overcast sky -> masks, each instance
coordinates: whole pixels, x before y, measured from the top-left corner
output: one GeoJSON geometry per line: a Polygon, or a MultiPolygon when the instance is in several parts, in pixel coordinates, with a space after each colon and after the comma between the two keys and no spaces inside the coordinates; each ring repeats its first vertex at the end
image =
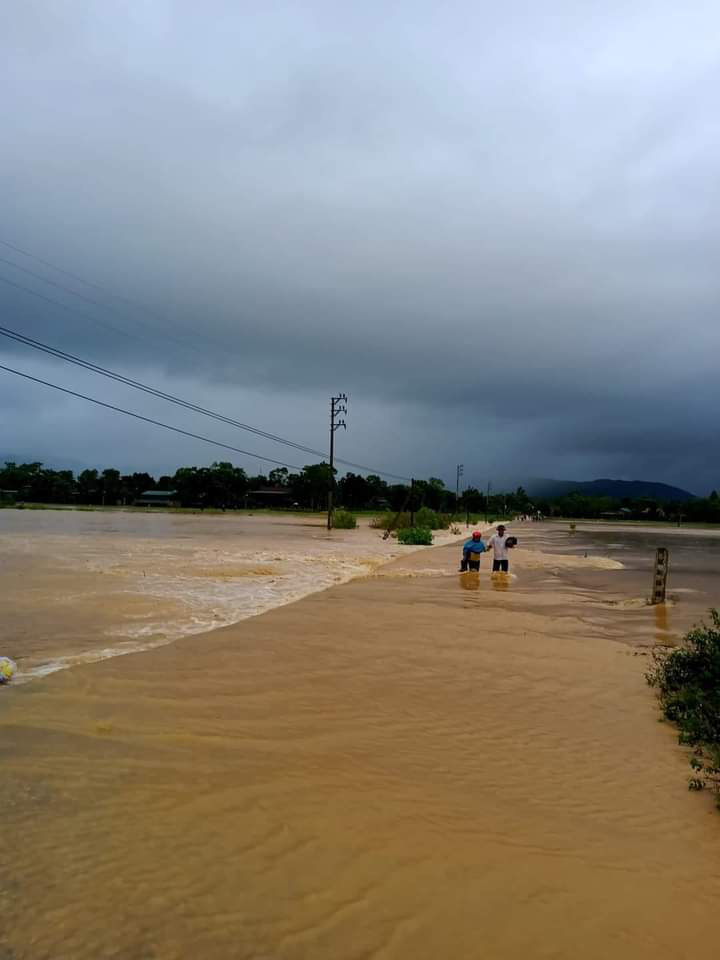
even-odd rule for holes
{"type": "MultiPolygon", "coordinates": [[[[0,244],[0,293],[1,324],[265,429],[325,450],[329,395],[349,393],[348,430],[338,436],[339,455],[401,475],[439,475],[454,486],[455,463],[463,462],[468,483],[536,476],[664,480],[701,493],[720,485],[718,426],[720,155],[720,6],[715,2],[531,0],[441,2],[425,0],[261,0],[127,0],[24,0],[4,4],[0,26],[0,238],[103,288],[91,287],[0,244]],[[81,292],[85,301],[38,278],[81,292]]],[[[0,453],[160,472],[228,457],[255,473],[262,464],[124,417],[0,371],[0,453]]],[[[0,339],[0,363],[231,444],[299,465],[315,459],[163,403],[0,339]]]]}

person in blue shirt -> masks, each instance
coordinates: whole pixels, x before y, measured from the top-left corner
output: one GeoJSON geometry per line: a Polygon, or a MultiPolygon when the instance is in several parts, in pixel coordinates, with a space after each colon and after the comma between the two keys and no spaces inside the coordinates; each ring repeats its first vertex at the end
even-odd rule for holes
{"type": "Polygon", "coordinates": [[[463,546],[463,554],[460,568],[460,572],[465,572],[469,570],[479,571],[480,567],[480,555],[487,549],[483,541],[481,532],[475,531],[470,539],[465,542],[463,546]]]}

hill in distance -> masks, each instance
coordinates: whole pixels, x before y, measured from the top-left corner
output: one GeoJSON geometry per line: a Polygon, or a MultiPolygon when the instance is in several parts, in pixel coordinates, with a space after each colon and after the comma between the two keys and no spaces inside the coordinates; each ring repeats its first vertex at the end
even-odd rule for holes
{"type": "Polygon", "coordinates": [[[527,481],[525,486],[530,496],[557,497],[572,493],[577,493],[593,496],[605,496],[621,499],[625,498],[634,499],[649,498],[661,501],[685,501],[694,499],[695,495],[684,489],[659,482],[645,481],[631,481],[607,479],[598,479],[590,481],[567,481],[540,478],[527,481]]]}

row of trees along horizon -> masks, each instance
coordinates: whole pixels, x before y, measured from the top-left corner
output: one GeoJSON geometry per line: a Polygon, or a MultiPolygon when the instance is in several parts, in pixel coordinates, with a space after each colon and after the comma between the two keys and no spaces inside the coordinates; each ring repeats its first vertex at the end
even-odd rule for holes
{"type": "MultiPolygon", "coordinates": [[[[248,475],[245,470],[228,462],[216,462],[207,467],[187,466],[179,468],[174,474],[155,477],[145,471],[125,474],[114,468],[84,470],[76,475],[70,470],[53,470],[38,462],[18,464],[8,461],[0,471],[0,498],[13,494],[17,500],[30,503],[98,505],[113,506],[131,505],[147,491],[173,491],[173,499],[183,507],[226,509],[259,508],[277,505],[267,500],[268,489],[287,495],[279,498],[289,509],[326,510],[330,466],[325,462],[307,465],[298,474],[280,466],[266,474],[248,475]]],[[[524,514],[595,519],[612,515],[624,519],[677,520],[693,522],[720,522],[720,499],[714,490],[709,497],[669,503],[649,498],[631,500],[571,493],[556,497],[530,497],[522,487],[510,492],[486,494],[472,486],[465,488],[456,502],[455,491],[448,489],[440,478],[416,480],[412,493],[409,484],[389,484],[377,475],[362,475],[349,472],[338,478],[336,470],[335,503],[348,510],[416,510],[423,506],[438,512],[501,516],[524,514]]]]}

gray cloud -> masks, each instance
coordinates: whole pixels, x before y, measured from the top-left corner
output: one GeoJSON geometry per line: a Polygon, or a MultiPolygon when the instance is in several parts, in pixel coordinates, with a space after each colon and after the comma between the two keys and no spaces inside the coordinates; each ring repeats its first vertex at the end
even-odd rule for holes
{"type": "MultiPolygon", "coordinates": [[[[32,1],[11,10],[0,43],[0,102],[5,144],[0,160],[2,237],[149,307],[143,312],[4,249],[0,254],[104,303],[101,310],[0,262],[0,275],[84,312],[77,317],[0,282],[0,302],[8,325],[321,449],[328,392],[344,388],[353,398],[346,454],[403,473],[438,473],[450,480],[459,459],[476,483],[497,475],[619,476],[661,479],[702,491],[718,483],[716,368],[720,335],[717,320],[718,128],[714,101],[720,65],[715,42],[720,16],[714,3],[695,3],[692,18],[667,2],[510,4],[397,2],[389,4],[174,2],[116,6],[32,1]]],[[[215,456],[184,440],[150,438],[149,430],[2,376],[0,394],[13,413],[3,446],[53,452],[68,446],[82,460],[123,456],[123,465],[165,467],[215,456]]],[[[15,365],[69,386],[81,382],[96,396],[116,395],[109,386],[0,343],[15,365]]],[[[140,410],[143,400],[117,388],[125,406],[140,410]]],[[[179,411],[157,408],[167,421],[186,423],[179,411]]],[[[228,441],[228,432],[204,423],[206,433],[228,441]]],[[[252,439],[231,433],[237,445],[251,447],[252,439]]]]}

